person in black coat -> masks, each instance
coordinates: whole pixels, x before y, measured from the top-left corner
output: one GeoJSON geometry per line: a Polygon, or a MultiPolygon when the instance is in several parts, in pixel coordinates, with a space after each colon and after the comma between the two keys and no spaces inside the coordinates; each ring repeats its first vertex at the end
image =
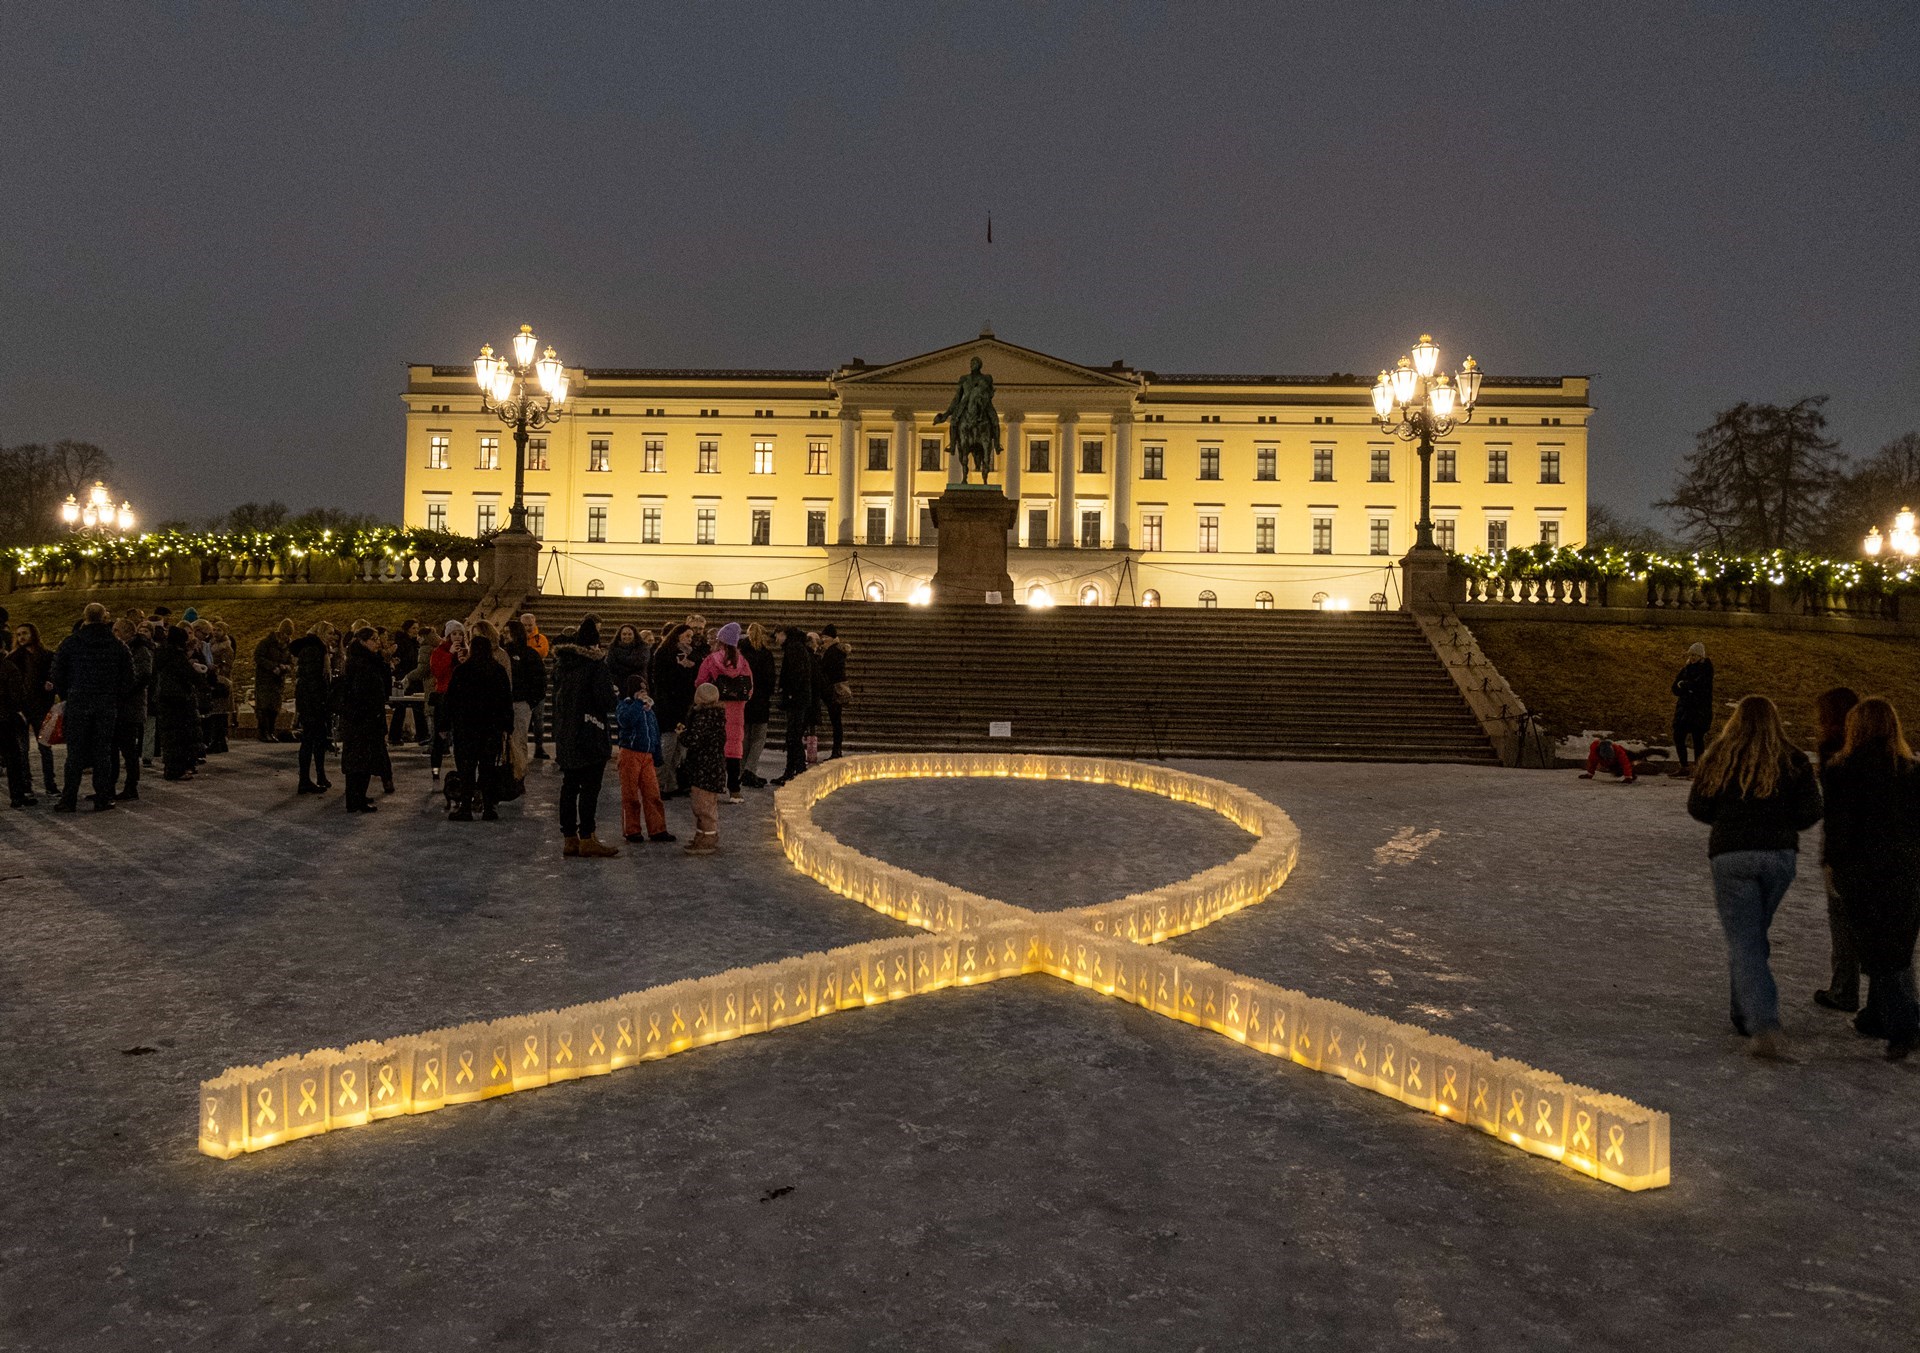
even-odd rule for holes
{"type": "Polygon", "coordinates": [[[512,681],[506,669],[495,658],[491,639],[478,635],[471,640],[469,656],[454,669],[448,684],[443,709],[450,729],[456,769],[466,788],[465,798],[455,805],[449,820],[473,821],[472,804],[476,798],[482,805],[482,820],[497,821],[498,771],[507,736],[513,729],[512,681]]]}
{"type": "Polygon", "coordinates": [[[653,657],[649,685],[661,734],[661,763],[658,771],[663,798],[684,797],[688,789],[679,783],[678,768],[682,759],[678,739],[678,728],[685,723],[694,698],[699,663],[695,656],[694,633],[685,624],[676,624],[668,629],[653,657]]]}
{"type": "Polygon", "coordinates": [[[331,693],[341,719],[341,745],[340,764],[346,787],[346,812],[367,813],[378,811],[367,793],[372,776],[378,774],[386,784],[391,782],[391,767],[385,744],[385,727],[392,676],[380,650],[377,632],[369,626],[356,631],[347,649],[343,670],[331,693]]]}
{"type": "Polygon", "coordinates": [[[511,665],[511,678],[514,718],[510,756],[515,772],[516,781],[523,779],[529,760],[528,738],[537,713],[546,700],[548,683],[545,659],[530,642],[523,622],[513,618],[506,623],[506,639],[503,646],[511,665]]]}
{"type": "MultiPolygon", "coordinates": [[[[421,641],[418,633],[419,621],[408,618],[393,637],[393,651],[391,661],[391,678],[394,689],[398,689],[411,675],[419,664],[421,641]]],[[[426,735],[425,712],[423,707],[396,704],[391,711],[388,738],[392,745],[402,745],[407,739],[408,713],[412,710],[415,736],[422,741],[426,735]]]]}
{"type": "Polygon", "coordinates": [[[1675,700],[1672,729],[1679,766],[1678,775],[1683,778],[1689,777],[1689,742],[1696,760],[1702,754],[1712,725],[1713,709],[1714,669],[1702,643],[1694,643],[1689,648],[1687,661],[1670,687],[1675,700]]]}
{"type": "Polygon", "coordinates": [[[849,689],[847,681],[847,660],[850,650],[838,639],[836,626],[829,624],[821,632],[823,641],[820,656],[821,697],[827,707],[831,728],[831,758],[839,758],[843,753],[845,695],[849,689]]]}
{"type": "Polygon", "coordinates": [[[765,631],[757,622],[748,625],[745,638],[738,648],[748,663],[752,676],[752,693],[745,706],[745,736],[742,761],[742,783],[753,788],[764,787],[768,781],[757,772],[771,717],[772,703],[778,686],[775,656],[765,631]]]}
{"type": "Polygon", "coordinates": [[[46,794],[50,797],[58,793],[55,776],[55,763],[52,748],[39,740],[39,733],[55,700],[51,684],[53,653],[44,647],[37,626],[23,621],[16,629],[14,646],[6,659],[19,667],[25,686],[25,714],[31,740],[38,749],[41,773],[46,794]]]}
{"type": "Polygon", "coordinates": [[[0,761],[4,766],[11,806],[16,809],[37,805],[27,753],[28,730],[26,720],[27,694],[25,676],[20,666],[0,656],[0,761]]]}
{"type": "Polygon", "coordinates": [[[82,773],[90,771],[95,812],[113,808],[114,738],[120,703],[134,681],[130,652],[114,634],[104,606],[96,602],[86,606],[82,624],[57,648],[51,676],[55,691],[65,702],[64,733],[67,747],[63,791],[54,808],[58,812],[76,811],[82,773]]]}
{"type": "Polygon", "coordinates": [[[193,664],[188,650],[189,634],[181,627],[167,629],[155,655],[153,703],[157,714],[157,740],[165,780],[177,781],[193,777],[199,732],[198,709],[201,690],[205,682],[204,674],[193,664]]]}
{"type": "Polygon", "coordinates": [[[814,677],[816,659],[810,648],[806,632],[797,627],[788,627],[776,634],[782,648],[779,682],[779,693],[786,724],[785,735],[786,762],[783,772],[773,783],[781,786],[806,770],[806,729],[816,701],[814,677]]]}
{"type": "Polygon", "coordinates": [[[630,676],[638,675],[645,679],[650,677],[652,654],[640,637],[638,629],[630,624],[623,624],[617,630],[613,642],[607,647],[606,664],[618,690],[627,690],[630,676]]]}
{"type": "Polygon", "coordinates": [[[329,696],[331,684],[327,635],[332,627],[321,621],[288,647],[295,664],[295,706],[300,729],[298,794],[321,793],[332,787],[326,777],[325,760],[329,744],[330,701],[329,696]]]}
{"type": "Polygon", "coordinates": [[[1834,888],[1841,901],[1862,971],[1869,977],[1868,999],[1854,1026],[1863,1035],[1886,1038],[1888,1059],[1902,1060],[1920,1046],[1920,1002],[1916,1002],[1913,966],[1916,937],[1920,935],[1920,772],[1891,703],[1872,696],[1856,705],[1846,718],[1847,741],[1821,774],[1826,796],[1826,853],[1834,888]]]}
{"type": "Polygon", "coordinates": [[[613,725],[618,696],[600,648],[597,616],[587,615],[576,632],[555,646],[553,754],[563,773],[559,811],[565,857],[605,858],[617,855],[620,849],[597,841],[597,804],[606,765],[611,755],[613,725]]]}
{"type": "Polygon", "coordinates": [[[114,634],[126,644],[131,659],[134,683],[122,698],[117,713],[114,738],[115,771],[114,782],[121,786],[115,797],[117,801],[137,801],[146,718],[154,675],[155,648],[147,633],[130,620],[122,619],[114,624],[114,634]]]}

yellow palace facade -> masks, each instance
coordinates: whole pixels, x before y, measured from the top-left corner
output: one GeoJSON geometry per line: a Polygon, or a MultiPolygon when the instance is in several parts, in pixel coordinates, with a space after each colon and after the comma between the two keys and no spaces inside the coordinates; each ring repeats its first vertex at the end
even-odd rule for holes
{"type": "MultiPolygon", "coordinates": [[[[1411,547],[1420,506],[1417,452],[1371,422],[1370,378],[1158,373],[1117,363],[1092,368],[982,335],[963,344],[879,366],[856,359],[829,371],[573,369],[566,415],[529,443],[525,481],[530,527],[542,540],[541,590],[575,595],[912,600],[935,572],[935,525],[930,507],[952,475],[938,416],[974,356],[994,379],[1004,450],[992,477],[1019,506],[1009,559],[1017,603],[1294,608],[1398,606],[1397,560],[1411,547]]],[[[1436,444],[1432,498],[1438,544],[1466,551],[1585,541],[1588,377],[1486,377],[1474,417],[1436,444]]],[[[408,524],[478,534],[506,526],[514,495],[513,430],[482,409],[470,364],[409,366],[404,516],[408,524]]]]}

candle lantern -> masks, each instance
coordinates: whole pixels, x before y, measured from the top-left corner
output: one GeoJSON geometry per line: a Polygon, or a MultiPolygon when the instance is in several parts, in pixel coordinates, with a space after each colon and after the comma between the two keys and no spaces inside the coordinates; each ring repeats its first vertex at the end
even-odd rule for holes
{"type": "Polygon", "coordinates": [[[770,1028],[770,995],[772,984],[778,981],[778,964],[763,964],[750,969],[744,974],[741,986],[744,1005],[741,1024],[741,1033],[750,1035],[765,1032],[770,1028]]]}
{"type": "Polygon", "coordinates": [[[496,1022],[496,1029],[508,1045],[509,1065],[515,1091],[545,1086],[549,1081],[549,1065],[548,1018],[551,1012],[541,1012],[535,1015],[516,1017],[496,1022]]]}
{"type": "Polygon", "coordinates": [[[287,1105],[287,1128],[284,1139],[289,1141],[328,1131],[330,1105],[329,1082],[332,1066],[338,1055],[334,1050],[318,1050],[303,1057],[287,1059],[285,1086],[287,1105]]]}
{"type": "Polygon", "coordinates": [[[1606,1182],[1630,1190],[1667,1186],[1670,1181],[1668,1118],[1617,1096],[1599,1096],[1600,1114],[1596,1142],[1599,1152],[1599,1177],[1606,1182]]]}
{"type": "Polygon", "coordinates": [[[396,1039],[365,1046],[369,1094],[369,1120],[378,1120],[406,1113],[411,1100],[412,1044],[409,1039],[396,1039]]]}
{"type": "Polygon", "coordinates": [[[361,1126],[370,1121],[371,1109],[366,1056],[367,1043],[353,1044],[336,1055],[329,1079],[328,1092],[330,1129],[361,1126]]]}
{"type": "Polygon", "coordinates": [[[1298,1064],[1317,1071],[1322,1069],[1323,1018],[1321,1009],[1326,1003],[1313,998],[1303,996],[1291,1003],[1291,1058],[1298,1064]]]}
{"type": "Polygon", "coordinates": [[[617,1037],[614,1021],[618,1011],[618,1001],[610,1001],[578,1006],[579,1017],[578,1030],[583,1043],[580,1053],[583,1076],[601,1075],[613,1070],[613,1047],[617,1037]]]}
{"type": "Polygon", "coordinates": [[[1436,1069],[1447,1040],[1423,1030],[1400,1024],[1392,1024],[1388,1031],[1397,1043],[1399,1059],[1396,1097],[1412,1108],[1432,1113],[1437,1102],[1436,1069]]]}
{"type": "Polygon", "coordinates": [[[548,1083],[558,1083],[585,1075],[584,1056],[586,1040],[580,1008],[575,1007],[551,1011],[546,1021],[548,1048],[548,1083]]]}
{"type": "Polygon", "coordinates": [[[1476,1051],[1471,1060],[1466,1119],[1472,1126],[1490,1134],[1499,1135],[1501,1110],[1500,1089],[1500,1071],[1501,1059],[1476,1051]]]}
{"type": "Polygon", "coordinates": [[[285,1095],[285,1067],[283,1063],[270,1063],[265,1066],[244,1068],[240,1072],[246,1121],[247,1151],[255,1151],[277,1145],[286,1138],[287,1110],[285,1095]]]}
{"type": "Polygon", "coordinates": [[[410,1082],[411,1090],[407,1111],[416,1114],[436,1110],[444,1106],[448,1087],[446,1030],[437,1030],[405,1040],[411,1046],[412,1066],[410,1082]]]}
{"type": "Polygon", "coordinates": [[[221,1159],[230,1159],[247,1150],[247,1107],[244,1078],[231,1070],[201,1085],[199,1099],[199,1144],[201,1152],[221,1159]]]}

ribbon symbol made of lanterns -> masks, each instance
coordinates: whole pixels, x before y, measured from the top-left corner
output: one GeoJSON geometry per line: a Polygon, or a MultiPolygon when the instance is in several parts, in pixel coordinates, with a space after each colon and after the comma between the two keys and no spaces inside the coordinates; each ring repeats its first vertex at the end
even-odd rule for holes
{"type": "MultiPolygon", "coordinates": [[[[1660,1187],[1670,1181],[1667,1115],[1438,1035],[1172,953],[1160,944],[1265,899],[1286,880],[1298,856],[1299,832],[1282,810],[1243,787],[1167,767],[1115,760],[1003,753],[878,755],[836,759],[781,788],[774,796],[774,828],[792,867],[835,892],[932,934],[869,942],[635,992],[612,1000],[313,1053],[259,1067],[234,1067],[200,1088],[207,1102],[199,1147],[224,1159],[308,1135],[584,1076],[878,1002],[1029,973],[1043,973],[1235,1039],[1244,1045],[1475,1128],[1505,1143],[1626,1189],[1660,1187]],[[1209,809],[1248,831],[1255,843],[1234,860],[1149,892],[1069,911],[1039,913],[899,868],[843,844],[812,821],[813,806],[841,788],[874,781],[933,777],[1044,780],[1118,786],[1209,809]],[[348,1087],[360,1066],[377,1072],[379,1088],[367,1111],[327,1116],[282,1133],[220,1110],[290,1069],[348,1087]],[[487,1087],[440,1089],[439,1068],[462,1047],[492,1047],[494,1070],[487,1087]],[[1582,1153],[1598,1128],[1607,1143],[1597,1161],[1582,1153]],[[506,1051],[524,1048],[519,1068],[508,1071],[506,1051]],[[602,1036],[609,1024],[620,1032],[610,1053],[602,1036]],[[590,1048],[585,1061],[575,1057],[576,1041],[590,1048]]],[[[261,1088],[259,1104],[270,1115],[273,1089],[261,1088]]]]}

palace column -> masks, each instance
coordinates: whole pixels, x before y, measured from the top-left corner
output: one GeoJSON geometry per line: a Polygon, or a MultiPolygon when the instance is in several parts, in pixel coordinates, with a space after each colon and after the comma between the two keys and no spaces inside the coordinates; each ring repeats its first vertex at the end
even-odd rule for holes
{"type": "Polygon", "coordinates": [[[910,543],[909,516],[911,510],[911,490],[914,461],[911,457],[917,457],[917,447],[914,443],[915,422],[912,409],[897,409],[894,413],[893,519],[892,544],[903,545],[910,543]]]}
{"type": "Polygon", "coordinates": [[[1115,549],[1125,550],[1130,548],[1130,521],[1133,484],[1131,461],[1131,432],[1134,415],[1129,411],[1117,411],[1113,416],[1114,451],[1112,468],[1113,540],[1115,549]]]}
{"type": "Polygon", "coordinates": [[[1022,432],[1024,415],[1020,411],[1006,414],[1006,433],[1004,443],[1003,490],[1005,495],[1014,505],[1016,515],[1009,539],[1009,544],[1017,544],[1019,539],[1019,512],[1024,449],[1022,432]]]}
{"type": "Polygon", "coordinates": [[[855,500],[857,495],[857,461],[859,425],[859,411],[844,406],[840,412],[841,444],[836,511],[836,536],[838,544],[850,546],[854,543],[855,500]]]}
{"type": "Polygon", "coordinates": [[[1065,412],[1060,415],[1057,439],[1059,455],[1056,540],[1061,548],[1073,548],[1076,542],[1074,523],[1077,462],[1077,413],[1065,412]]]}

